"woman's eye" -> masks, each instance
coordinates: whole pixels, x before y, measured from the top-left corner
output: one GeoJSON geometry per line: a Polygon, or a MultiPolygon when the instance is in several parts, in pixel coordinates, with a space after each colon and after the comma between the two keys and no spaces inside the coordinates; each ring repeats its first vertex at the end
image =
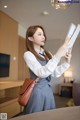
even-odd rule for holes
{"type": "Polygon", "coordinates": [[[40,36],[44,36],[44,34],[39,33],[38,35],[40,36]]]}
{"type": "Polygon", "coordinates": [[[41,36],[41,34],[37,34],[40,36],[41,36]]]}

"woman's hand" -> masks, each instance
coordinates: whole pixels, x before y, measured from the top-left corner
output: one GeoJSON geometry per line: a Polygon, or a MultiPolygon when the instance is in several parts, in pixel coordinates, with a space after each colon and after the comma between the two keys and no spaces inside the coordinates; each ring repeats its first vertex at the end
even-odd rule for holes
{"type": "Polygon", "coordinates": [[[70,48],[64,57],[65,57],[67,63],[70,63],[72,55],[71,54],[72,48],[70,48]]]}
{"type": "Polygon", "coordinates": [[[70,39],[68,38],[67,37],[64,43],[58,50],[56,54],[55,53],[56,58],[61,59],[62,56],[63,58],[66,54],[68,50],[68,47],[67,47],[70,39]]]}

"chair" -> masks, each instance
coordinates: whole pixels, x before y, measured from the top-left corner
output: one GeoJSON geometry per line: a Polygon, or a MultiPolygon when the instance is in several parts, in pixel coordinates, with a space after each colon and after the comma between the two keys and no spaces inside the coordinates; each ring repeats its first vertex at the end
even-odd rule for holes
{"type": "Polygon", "coordinates": [[[76,81],[78,82],[74,82],[73,85],[73,93],[72,91],[73,96],[73,100],[75,105],[78,106],[80,105],[80,81],[76,81]]]}

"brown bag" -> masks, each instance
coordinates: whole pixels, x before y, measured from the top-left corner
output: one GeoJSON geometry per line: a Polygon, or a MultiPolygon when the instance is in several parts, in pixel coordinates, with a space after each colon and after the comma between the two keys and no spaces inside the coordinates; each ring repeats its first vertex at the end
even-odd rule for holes
{"type": "Polygon", "coordinates": [[[31,80],[30,78],[26,78],[20,91],[19,96],[19,100],[18,100],[20,105],[24,106],[27,105],[28,102],[30,97],[33,90],[33,89],[39,80],[39,78],[34,79],[36,80],[31,80]]]}

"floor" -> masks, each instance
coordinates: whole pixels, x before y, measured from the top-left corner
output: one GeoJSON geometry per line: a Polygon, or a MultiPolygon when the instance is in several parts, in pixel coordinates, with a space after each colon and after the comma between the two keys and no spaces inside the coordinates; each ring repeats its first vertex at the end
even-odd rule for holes
{"type": "Polygon", "coordinates": [[[72,99],[70,98],[64,97],[57,95],[55,95],[55,99],[56,105],[57,108],[66,107],[67,107],[67,103],[70,102],[68,101],[72,99]]]}

